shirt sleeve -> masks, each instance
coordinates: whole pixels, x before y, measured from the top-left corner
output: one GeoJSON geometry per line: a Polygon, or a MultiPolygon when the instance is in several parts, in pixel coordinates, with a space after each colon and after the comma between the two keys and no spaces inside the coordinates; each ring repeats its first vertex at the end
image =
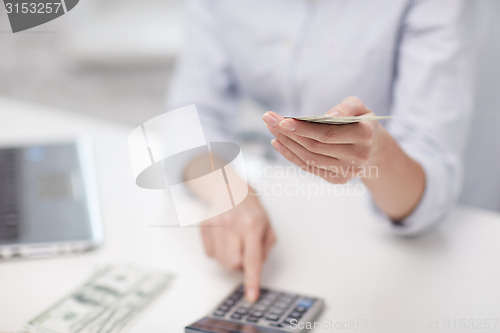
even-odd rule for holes
{"type": "Polygon", "coordinates": [[[395,116],[388,124],[388,130],[407,154],[421,165],[425,173],[426,182],[423,197],[414,211],[405,219],[396,224],[380,212],[386,222],[399,234],[410,235],[421,233],[436,225],[454,205],[461,191],[463,167],[462,156],[467,137],[471,114],[473,90],[472,77],[472,61],[467,33],[467,0],[416,0],[412,1],[402,26],[396,67],[391,114],[395,116]]]}
{"type": "Polygon", "coordinates": [[[187,44],[180,59],[168,96],[168,109],[175,109],[186,105],[195,104],[197,108],[207,141],[234,141],[237,133],[236,122],[236,110],[238,98],[238,90],[224,47],[216,15],[216,1],[210,0],[190,0],[187,5],[187,44]]]}

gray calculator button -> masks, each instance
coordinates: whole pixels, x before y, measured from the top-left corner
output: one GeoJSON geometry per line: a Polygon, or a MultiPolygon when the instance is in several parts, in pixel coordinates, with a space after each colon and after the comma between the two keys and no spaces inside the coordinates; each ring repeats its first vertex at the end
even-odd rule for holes
{"type": "Polygon", "coordinates": [[[271,315],[272,314],[275,314],[279,316],[281,316],[282,315],[284,311],[282,309],[276,308],[274,308],[270,310],[271,315]]]}
{"type": "Polygon", "coordinates": [[[235,313],[242,315],[244,315],[248,313],[248,309],[244,307],[241,307],[237,309],[235,313]]]}
{"type": "Polygon", "coordinates": [[[239,302],[239,305],[242,307],[249,308],[254,304],[252,303],[251,303],[245,300],[243,300],[239,302]]]}
{"type": "Polygon", "coordinates": [[[283,294],[281,297],[282,300],[289,301],[291,302],[294,298],[295,300],[295,296],[288,294],[283,294]]]}
{"type": "Polygon", "coordinates": [[[256,304],[258,305],[254,306],[254,310],[258,311],[262,311],[262,312],[266,310],[267,307],[266,306],[261,304],[256,304]]]}
{"type": "Polygon", "coordinates": [[[255,317],[260,318],[263,316],[263,312],[261,311],[255,311],[252,313],[250,314],[255,317]]]}
{"type": "Polygon", "coordinates": [[[279,318],[279,316],[275,314],[271,314],[267,316],[266,319],[272,321],[277,321],[279,318]]]}
{"type": "Polygon", "coordinates": [[[281,303],[277,303],[276,305],[275,303],[273,307],[276,308],[283,310],[287,309],[288,308],[290,304],[281,303]]]}
{"type": "Polygon", "coordinates": [[[234,301],[236,301],[242,298],[243,294],[237,293],[234,294],[228,298],[234,301]]]}

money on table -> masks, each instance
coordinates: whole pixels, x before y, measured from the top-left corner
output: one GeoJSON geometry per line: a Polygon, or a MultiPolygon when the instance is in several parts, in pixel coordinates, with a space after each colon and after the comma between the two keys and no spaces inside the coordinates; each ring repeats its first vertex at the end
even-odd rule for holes
{"type": "Polygon", "coordinates": [[[29,322],[27,326],[37,332],[50,333],[76,333],[105,332],[112,333],[123,332],[137,316],[141,312],[166,288],[173,277],[171,273],[146,269],[129,265],[108,265],[99,270],[81,286],[29,322]]]}

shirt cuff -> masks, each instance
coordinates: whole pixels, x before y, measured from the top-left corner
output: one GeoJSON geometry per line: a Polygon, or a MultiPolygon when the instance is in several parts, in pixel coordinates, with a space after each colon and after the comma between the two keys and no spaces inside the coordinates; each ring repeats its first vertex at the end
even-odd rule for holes
{"type": "Polygon", "coordinates": [[[379,219],[394,233],[403,236],[416,236],[424,233],[437,226],[454,204],[459,191],[461,177],[457,177],[458,170],[449,170],[442,162],[427,158],[427,159],[416,157],[413,158],[423,167],[426,182],[424,192],[418,205],[409,216],[402,220],[397,222],[392,220],[378,208],[371,196],[369,196],[369,204],[379,219]]]}

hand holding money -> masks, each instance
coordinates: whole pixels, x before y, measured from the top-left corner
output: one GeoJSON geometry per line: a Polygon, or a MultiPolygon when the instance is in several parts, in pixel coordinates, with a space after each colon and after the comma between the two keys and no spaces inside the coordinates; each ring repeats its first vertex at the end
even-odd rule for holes
{"type": "Polygon", "coordinates": [[[271,142],[273,147],[286,158],[293,163],[306,170],[323,178],[331,183],[342,184],[356,177],[364,178],[374,176],[370,171],[370,166],[376,167],[379,154],[384,145],[384,138],[387,134],[372,112],[357,97],[349,97],[326,113],[325,117],[286,118],[272,111],[266,112],[263,118],[269,130],[277,138],[271,142]]]}

